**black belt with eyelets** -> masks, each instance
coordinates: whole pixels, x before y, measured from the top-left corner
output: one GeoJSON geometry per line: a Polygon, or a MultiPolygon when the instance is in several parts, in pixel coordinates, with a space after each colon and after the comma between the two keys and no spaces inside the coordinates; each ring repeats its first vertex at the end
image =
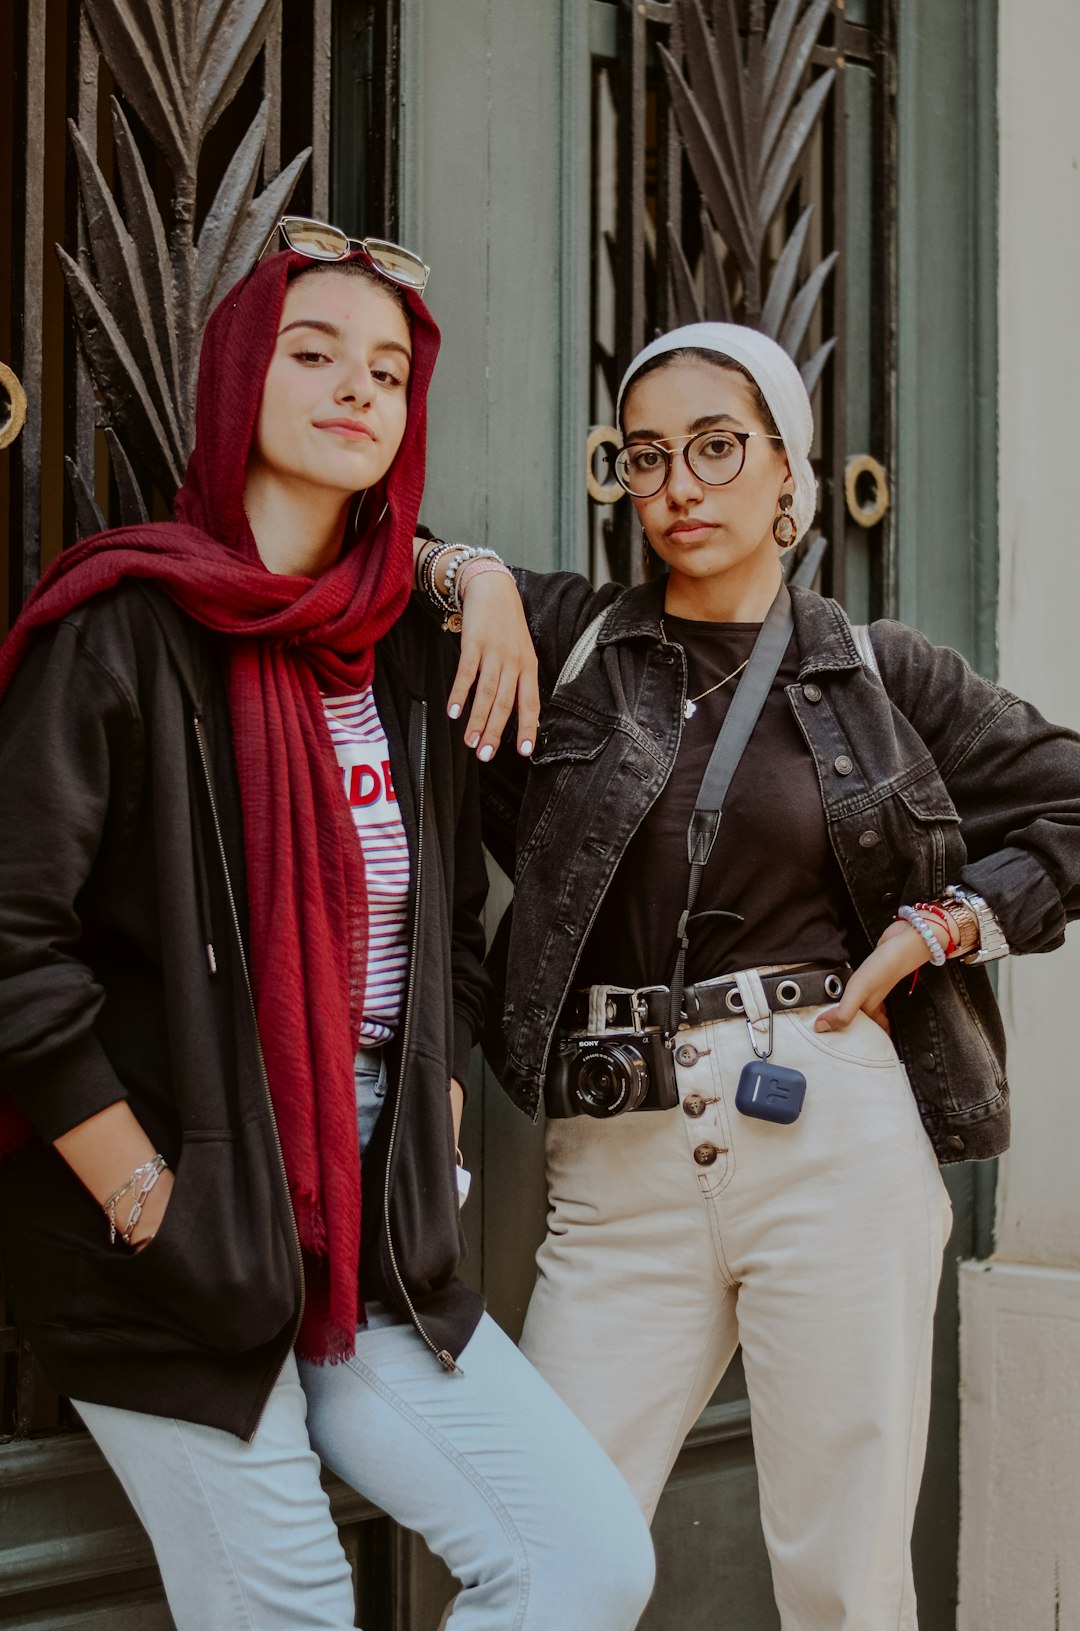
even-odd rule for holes
{"type": "MultiPolygon", "coordinates": [[[[663,986],[644,987],[634,991],[595,985],[578,991],[567,1005],[565,1029],[575,1032],[640,1031],[663,1029],[668,1021],[669,987],[663,986]]],[[[853,972],[848,964],[830,965],[809,964],[759,976],[769,1011],[778,1012],[791,1008],[825,1005],[839,1000],[853,972]]],[[[684,987],[681,1029],[714,1021],[743,1017],[745,1010],[735,977],[726,975],[684,987]]]]}

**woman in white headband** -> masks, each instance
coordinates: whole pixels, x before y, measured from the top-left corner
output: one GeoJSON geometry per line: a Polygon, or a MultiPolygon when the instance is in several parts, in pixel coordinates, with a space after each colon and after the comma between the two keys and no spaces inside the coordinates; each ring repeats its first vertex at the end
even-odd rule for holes
{"type": "MultiPolygon", "coordinates": [[[[815,516],[811,408],[796,367],[774,342],[744,327],[706,323],[666,334],[636,357],[620,390],[618,475],[666,575],[628,591],[565,574],[514,573],[539,661],[543,722],[523,790],[507,753],[490,768],[487,843],[517,881],[512,920],[497,937],[505,996],[502,1033],[488,1050],[508,1092],[530,1114],[546,1099],[550,1222],[522,1341],[526,1353],[602,1442],[651,1516],[684,1440],[742,1344],[767,1545],[783,1631],[915,1631],[909,1540],[926,1445],[934,1304],[951,1214],[938,1163],[997,1155],[1009,1140],[1002,1030],[984,963],[1006,954],[1051,950],[1080,908],[1080,740],[972,672],[960,656],[891,621],[854,630],[836,602],[782,584],[781,558],[815,516]]],[[[517,612],[508,577],[488,566],[467,584],[466,644],[508,642],[517,612]]]]}

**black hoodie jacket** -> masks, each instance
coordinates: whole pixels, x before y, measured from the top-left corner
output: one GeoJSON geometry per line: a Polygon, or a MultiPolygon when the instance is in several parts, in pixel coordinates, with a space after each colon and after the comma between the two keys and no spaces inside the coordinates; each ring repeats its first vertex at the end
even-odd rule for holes
{"type": "MultiPolygon", "coordinates": [[[[0,1078],[36,1129],[26,1149],[0,1166],[0,1240],[8,1305],[57,1388],[77,1398],[205,1423],[250,1439],[297,1330],[303,1292],[300,1254],[260,1051],[247,975],[242,822],[220,645],[155,587],[130,583],[90,601],[35,639],[0,710],[0,1078]],[[177,1176],[165,1218],[153,1242],[136,1255],[109,1244],[104,1214],[51,1145],[54,1138],[125,1097],[177,1176]]],[[[464,1076],[488,998],[479,914],[487,891],[476,805],[475,763],[445,715],[456,654],[416,598],[376,650],[375,692],[412,859],[410,969],[386,1107],[364,1159],[361,1291],[409,1317],[434,1357],[450,1368],[476,1326],[482,1301],[456,1278],[461,1248],[447,1079],[464,1076]]]]}

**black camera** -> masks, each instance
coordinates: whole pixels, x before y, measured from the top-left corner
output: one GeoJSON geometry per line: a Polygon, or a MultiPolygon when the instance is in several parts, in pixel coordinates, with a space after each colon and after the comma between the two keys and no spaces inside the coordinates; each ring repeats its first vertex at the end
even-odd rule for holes
{"type": "Polygon", "coordinates": [[[557,1041],[550,1059],[545,1084],[545,1106],[548,1117],[563,1118],[584,1114],[603,1119],[635,1110],[667,1110],[679,1105],[673,1056],[659,1031],[631,1032],[568,1036],[557,1041]]]}

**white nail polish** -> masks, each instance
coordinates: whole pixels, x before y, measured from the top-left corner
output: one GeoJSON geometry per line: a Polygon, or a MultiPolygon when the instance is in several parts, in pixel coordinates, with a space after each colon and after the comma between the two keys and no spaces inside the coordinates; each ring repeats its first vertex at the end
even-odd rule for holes
{"type": "Polygon", "coordinates": [[[490,760],[494,752],[494,747],[490,744],[486,744],[480,751],[478,756],[482,762],[486,762],[490,760]]]}
{"type": "Polygon", "coordinates": [[[522,756],[528,756],[532,754],[533,750],[533,743],[528,740],[524,740],[520,746],[519,751],[522,756]]]}
{"type": "Polygon", "coordinates": [[[460,705],[456,704],[451,704],[448,710],[449,717],[456,720],[460,716],[461,710],[460,705]]]}

